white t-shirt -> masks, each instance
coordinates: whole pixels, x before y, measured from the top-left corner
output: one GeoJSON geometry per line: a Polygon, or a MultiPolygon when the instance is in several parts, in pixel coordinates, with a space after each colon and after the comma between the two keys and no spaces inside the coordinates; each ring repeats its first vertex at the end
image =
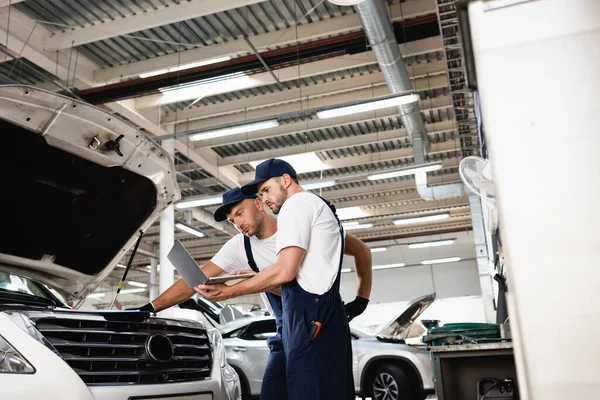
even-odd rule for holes
{"type": "Polygon", "coordinates": [[[299,284],[305,291],[320,295],[330,290],[338,274],[341,252],[341,238],[337,220],[325,202],[314,194],[307,192],[301,192],[293,195],[285,201],[278,216],[277,249],[277,254],[286,247],[297,246],[307,251],[300,267],[296,278],[299,284]]]}
{"type": "MultiPolygon", "coordinates": [[[[250,269],[244,246],[244,234],[238,234],[227,241],[210,261],[228,273],[232,273],[239,270],[250,269]]],[[[255,236],[250,237],[252,253],[258,269],[261,270],[275,263],[277,260],[276,251],[276,233],[267,239],[260,240],[255,236]]],[[[261,296],[272,316],[273,311],[265,294],[261,292],[261,296]]]]}

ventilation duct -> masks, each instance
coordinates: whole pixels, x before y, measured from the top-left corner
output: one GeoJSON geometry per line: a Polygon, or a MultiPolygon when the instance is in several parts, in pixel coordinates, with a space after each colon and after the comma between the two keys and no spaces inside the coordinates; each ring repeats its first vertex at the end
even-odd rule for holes
{"type": "MultiPolygon", "coordinates": [[[[404,61],[400,53],[398,45],[384,0],[328,0],[332,3],[343,6],[354,6],[358,12],[364,29],[372,50],[375,54],[387,84],[393,94],[407,93],[413,90],[404,61]]],[[[425,162],[425,155],[430,145],[418,101],[399,106],[399,113],[402,123],[407,131],[413,145],[415,167],[425,162]]],[[[464,189],[462,184],[456,184],[432,187],[428,187],[426,173],[419,173],[415,175],[419,195],[426,200],[434,200],[464,195],[464,189]]]]}

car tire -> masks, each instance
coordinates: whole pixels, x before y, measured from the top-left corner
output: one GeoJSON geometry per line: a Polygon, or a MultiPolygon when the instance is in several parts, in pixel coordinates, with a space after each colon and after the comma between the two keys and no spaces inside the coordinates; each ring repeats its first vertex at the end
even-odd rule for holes
{"type": "Polygon", "coordinates": [[[376,370],[369,387],[371,394],[372,400],[419,400],[416,391],[415,383],[411,382],[402,368],[393,364],[384,364],[376,370]]]}

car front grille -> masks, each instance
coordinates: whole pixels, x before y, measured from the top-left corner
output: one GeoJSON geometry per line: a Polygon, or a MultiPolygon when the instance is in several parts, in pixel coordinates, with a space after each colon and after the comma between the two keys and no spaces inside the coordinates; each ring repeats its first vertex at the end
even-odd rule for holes
{"type": "Polygon", "coordinates": [[[58,351],[62,357],[88,385],[103,384],[162,383],[202,380],[211,377],[212,353],[206,330],[201,327],[191,327],[173,323],[167,320],[151,319],[141,322],[108,321],[101,319],[42,318],[36,321],[37,328],[58,351]],[[172,343],[173,352],[172,357],[164,361],[157,361],[151,355],[147,348],[148,339],[154,335],[160,335],[164,345],[164,336],[172,343]]]}

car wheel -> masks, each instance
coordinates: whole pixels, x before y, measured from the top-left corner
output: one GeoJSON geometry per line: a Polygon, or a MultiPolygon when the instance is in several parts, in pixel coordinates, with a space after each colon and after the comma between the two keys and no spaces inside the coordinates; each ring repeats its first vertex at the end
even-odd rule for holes
{"type": "Polygon", "coordinates": [[[414,388],[404,371],[399,366],[391,364],[385,364],[377,369],[373,377],[371,385],[372,400],[412,400],[416,399],[414,388]]]}

